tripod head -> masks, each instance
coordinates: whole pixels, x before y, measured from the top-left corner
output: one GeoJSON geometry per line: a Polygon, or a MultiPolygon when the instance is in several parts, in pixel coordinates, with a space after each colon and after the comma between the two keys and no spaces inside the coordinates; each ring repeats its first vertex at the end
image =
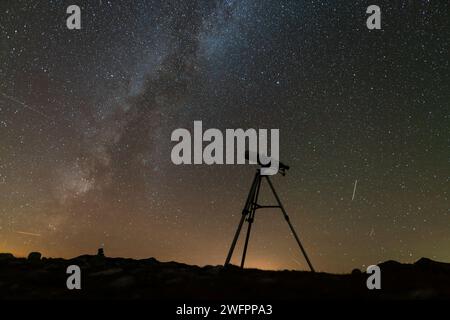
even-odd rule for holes
{"type": "MultiPolygon", "coordinates": [[[[268,158],[261,155],[252,151],[246,150],[245,155],[245,159],[250,160],[248,161],[253,161],[256,159],[257,163],[260,167],[267,168],[269,168],[271,165],[272,158],[268,158]],[[260,161],[265,158],[266,158],[266,161],[260,161]],[[264,162],[268,162],[265,165],[264,162]]],[[[286,171],[290,169],[291,168],[287,165],[283,164],[282,162],[278,160],[279,166],[278,172],[283,176],[287,175],[286,174],[286,171]]],[[[272,159],[275,160],[277,159],[272,159]]]]}

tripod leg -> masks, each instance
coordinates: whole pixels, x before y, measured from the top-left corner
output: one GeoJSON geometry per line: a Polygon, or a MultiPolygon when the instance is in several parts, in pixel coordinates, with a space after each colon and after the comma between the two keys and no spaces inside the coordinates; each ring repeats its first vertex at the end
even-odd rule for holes
{"type": "Polygon", "coordinates": [[[248,227],[245,242],[242,257],[240,268],[244,268],[244,266],[246,255],[249,239],[252,225],[253,221],[253,219],[254,218],[250,217],[248,219],[248,227]]]}
{"type": "Polygon", "coordinates": [[[307,255],[305,250],[302,245],[298,236],[290,221],[289,217],[282,204],[268,176],[265,176],[272,191],[276,199],[279,206],[283,213],[284,217],[288,224],[292,233],[298,244],[312,272],[316,272],[315,271],[307,255]]]}
{"type": "Polygon", "coordinates": [[[256,190],[257,181],[260,180],[259,172],[258,171],[255,175],[246,201],[239,224],[234,237],[230,248],[225,262],[224,266],[227,266],[230,262],[232,256],[243,224],[251,209],[252,200],[254,199],[254,195],[256,190]]]}
{"type": "Polygon", "coordinates": [[[254,195],[254,199],[252,199],[251,206],[251,210],[248,219],[247,218],[248,223],[248,227],[244,246],[241,263],[241,268],[245,267],[244,266],[247,251],[249,239],[251,231],[252,224],[254,220],[254,216],[255,214],[258,197],[260,189],[261,181],[261,177],[259,176],[258,175],[256,192],[254,195]]]}
{"type": "Polygon", "coordinates": [[[230,262],[235,246],[240,233],[241,229],[246,217],[246,214],[243,213],[241,218],[236,232],[234,237],[230,248],[225,262],[224,266],[227,266],[230,262]]]}

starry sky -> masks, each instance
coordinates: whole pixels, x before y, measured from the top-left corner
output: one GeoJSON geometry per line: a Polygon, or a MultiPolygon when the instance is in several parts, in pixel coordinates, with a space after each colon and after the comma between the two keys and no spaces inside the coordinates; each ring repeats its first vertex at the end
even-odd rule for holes
{"type": "MultiPolygon", "coordinates": [[[[194,120],[202,120],[204,128],[278,128],[280,132],[280,158],[292,168],[285,177],[275,176],[273,182],[316,270],[341,273],[390,259],[411,263],[423,256],[450,263],[449,165],[450,128],[450,6],[447,1],[349,1],[165,0],[99,1],[1,0],[0,5],[0,251],[22,256],[37,250],[45,256],[71,257],[105,248],[105,255],[139,258],[152,257],[200,265],[224,263],[256,167],[247,165],[175,166],[171,161],[171,132],[178,128],[192,129],[194,120]],[[81,6],[82,30],[66,29],[66,8],[73,3],[81,6]],[[382,9],[382,30],[368,30],[366,8],[375,3],[382,9]]],[[[248,266],[269,269],[308,269],[280,212],[270,209],[257,212],[246,262],[248,266]]],[[[266,187],[262,187],[261,202],[274,204],[266,187]]],[[[232,263],[239,264],[241,242],[232,263]]]]}

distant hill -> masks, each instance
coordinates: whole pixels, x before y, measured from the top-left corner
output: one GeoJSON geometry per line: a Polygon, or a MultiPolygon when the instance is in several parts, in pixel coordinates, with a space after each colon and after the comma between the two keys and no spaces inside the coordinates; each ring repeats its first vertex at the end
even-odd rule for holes
{"type": "Polygon", "coordinates": [[[412,264],[403,264],[393,261],[381,262],[381,290],[368,290],[366,286],[367,273],[355,270],[350,274],[340,275],[294,271],[265,271],[254,269],[243,269],[233,266],[229,267],[213,266],[198,267],[174,262],[160,262],[153,258],[139,260],[120,258],[111,258],[101,255],[85,255],[71,259],[41,258],[40,253],[32,253],[28,258],[17,258],[10,254],[0,254],[0,299],[154,299],[161,300],[170,299],[233,300],[274,299],[278,300],[295,299],[358,299],[362,300],[421,299],[450,299],[450,264],[438,262],[423,258],[412,264]],[[67,290],[66,285],[66,268],[74,263],[82,269],[82,290],[67,290]]]}

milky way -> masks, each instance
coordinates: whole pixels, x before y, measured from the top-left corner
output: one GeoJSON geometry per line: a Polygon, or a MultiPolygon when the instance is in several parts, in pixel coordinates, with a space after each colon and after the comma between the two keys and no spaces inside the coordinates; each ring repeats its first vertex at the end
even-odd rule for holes
{"type": "MultiPolygon", "coordinates": [[[[449,199],[450,9],[447,1],[378,1],[382,14],[382,31],[366,29],[366,8],[373,3],[366,1],[298,1],[24,1],[2,0],[0,12],[0,250],[22,255],[36,249],[45,255],[69,257],[94,252],[102,245],[109,256],[150,257],[202,265],[223,263],[236,226],[255,168],[250,166],[174,166],[170,159],[172,130],[192,127],[194,120],[201,120],[207,128],[279,128],[281,160],[292,166],[287,176],[272,179],[317,270],[341,272],[387,260],[414,261],[423,256],[445,261],[450,261],[450,234],[449,199]],[[76,2],[82,9],[82,30],[66,29],[66,8],[76,2]]],[[[249,267],[306,269],[306,265],[279,211],[258,212],[247,259],[249,267]]],[[[265,202],[271,202],[268,190],[261,190],[265,202]]]]}

